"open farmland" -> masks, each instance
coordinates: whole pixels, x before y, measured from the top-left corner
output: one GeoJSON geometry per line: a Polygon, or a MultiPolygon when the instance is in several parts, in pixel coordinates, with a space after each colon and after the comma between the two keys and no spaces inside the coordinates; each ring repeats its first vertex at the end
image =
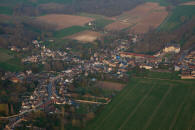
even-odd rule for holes
{"type": "Polygon", "coordinates": [[[110,30],[121,30],[126,28],[131,27],[131,31],[137,33],[144,33],[148,31],[149,29],[153,28],[157,28],[164,20],[167,17],[168,13],[165,7],[161,6],[157,3],[148,2],[148,3],[143,4],[138,6],[135,8],[120,15],[116,17],[116,22],[110,24],[105,27],[105,29],[110,30]]]}
{"type": "Polygon", "coordinates": [[[98,39],[103,35],[97,32],[91,31],[82,31],[84,32],[80,32],[76,34],[66,37],[65,38],[76,40],[82,42],[92,42],[98,39]]]}
{"type": "Polygon", "coordinates": [[[104,110],[97,114],[97,116],[94,120],[90,121],[86,129],[91,130],[118,130],[129,129],[146,129],[150,130],[163,129],[195,129],[195,85],[195,81],[191,80],[175,80],[156,78],[149,78],[139,76],[141,77],[135,77],[131,79],[126,87],[115,97],[111,103],[105,106],[104,110]]]}
{"type": "Polygon", "coordinates": [[[95,20],[92,18],[80,16],[69,15],[59,14],[48,14],[50,15],[41,16],[37,18],[36,17],[36,21],[40,22],[41,23],[45,23],[55,26],[56,29],[59,30],[73,26],[83,26],[89,22],[95,20]]]}
{"type": "Polygon", "coordinates": [[[125,86],[125,84],[118,83],[114,82],[104,81],[98,81],[97,85],[102,88],[105,89],[114,90],[118,90],[118,91],[122,90],[125,86]]]}

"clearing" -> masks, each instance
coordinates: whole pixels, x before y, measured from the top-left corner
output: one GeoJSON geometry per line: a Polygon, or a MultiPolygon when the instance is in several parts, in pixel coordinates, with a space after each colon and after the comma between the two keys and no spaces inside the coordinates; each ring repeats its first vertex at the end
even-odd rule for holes
{"type": "Polygon", "coordinates": [[[104,81],[98,81],[97,86],[98,86],[104,89],[115,90],[119,91],[123,89],[125,86],[125,84],[118,83],[114,82],[104,81]]]}
{"type": "Polygon", "coordinates": [[[66,37],[65,38],[76,40],[82,42],[92,42],[98,39],[103,35],[97,32],[91,31],[83,31],[81,32],[80,32],[76,34],[66,37]]]}
{"type": "Polygon", "coordinates": [[[112,31],[113,30],[121,30],[126,28],[131,27],[131,31],[137,33],[145,33],[150,30],[149,29],[153,28],[153,29],[158,27],[164,20],[168,15],[168,12],[166,11],[166,7],[160,6],[158,3],[148,2],[147,3],[140,5],[133,9],[129,11],[123,13],[123,14],[116,17],[116,22],[110,24],[105,27],[105,29],[112,31]]]}
{"type": "Polygon", "coordinates": [[[95,20],[92,18],[80,16],[71,15],[59,14],[48,14],[50,15],[41,16],[37,18],[36,17],[36,21],[40,22],[41,23],[46,23],[52,25],[58,30],[59,30],[73,26],[83,26],[91,21],[95,20]]]}
{"type": "Polygon", "coordinates": [[[149,74],[150,77],[148,78],[144,76],[134,77],[131,78],[127,86],[115,97],[113,99],[110,104],[106,105],[102,111],[98,113],[96,117],[88,123],[87,129],[92,130],[108,130],[108,129],[112,130],[133,129],[148,129],[152,130],[161,129],[195,129],[195,108],[194,110],[195,104],[195,80],[181,80],[161,79],[165,74],[158,73],[160,77],[150,78],[153,74],[149,74]]]}

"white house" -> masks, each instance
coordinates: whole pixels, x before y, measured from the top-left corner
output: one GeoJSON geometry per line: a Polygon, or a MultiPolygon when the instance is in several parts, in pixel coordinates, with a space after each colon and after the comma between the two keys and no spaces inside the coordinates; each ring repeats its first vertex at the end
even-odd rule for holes
{"type": "Polygon", "coordinates": [[[165,53],[172,53],[170,52],[175,53],[179,53],[180,51],[180,46],[178,44],[174,44],[170,45],[172,44],[168,45],[163,49],[164,54],[165,53]]]}

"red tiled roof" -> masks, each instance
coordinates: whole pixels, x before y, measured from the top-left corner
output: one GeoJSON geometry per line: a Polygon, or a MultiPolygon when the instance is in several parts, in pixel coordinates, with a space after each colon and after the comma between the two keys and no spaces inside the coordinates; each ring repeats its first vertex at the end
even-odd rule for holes
{"type": "Polygon", "coordinates": [[[195,66],[191,66],[193,65],[189,66],[189,68],[194,69],[195,69],[195,66]]]}
{"type": "Polygon", "coordinates": [[[119,54],[129,55],[134,56],[138,56],[148,58],[156,58],[154,56],[141,54],[132,53],[126,52],[122,52],[119,54]]]}

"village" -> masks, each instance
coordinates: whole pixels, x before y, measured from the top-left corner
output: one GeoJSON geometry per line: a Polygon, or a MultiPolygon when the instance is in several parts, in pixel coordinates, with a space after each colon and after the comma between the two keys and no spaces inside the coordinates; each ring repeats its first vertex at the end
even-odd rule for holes
{"type": "MultiPolygon", "coordinates": [[[[90,55],[90,59],[88,60],[79,58],[72,53],[70,48],[65,49],[68,51],[55,51],[45,47],[45,45],[42,45],[42,41],[35,40],[31,42],[35,48],[40,50],[39,54],[30,56],[22,59],[22,63],[29,63],[46,64],[48,59],[56,61],[61,61],[66,62],[71,65],[66,70],[58,72],[54,71],[43,72],[35,74],[30,70],[24,72],[16,73],[6,72],[2,79],[3,80],[8,79],[14,83],[29,81],[29,83],[35,80],[39,81],[38,82],[38,86],[30,96],[27,96],[23,99],[21,108],[16,120],[12,123],[8,125],[10,128],[14,128],[26,114],[32,111],[40,110],[44,110],[48,112],[59,112],[59,110],[53,107],[51,104],[61,104],[76,105],[78,101],[80,102],[83,100],[76,100],[71,97],[71,92],[69,88],[76,80],[83,76],[87,77],[92,74],[94,75],[99,73],[108,75],[115,79],[123,80],[129,76],[127,73],[129,69],[137,67],[141,69],[156,71],[181,71],[180,75],[181,79],[195,79],[195,52],[190,50],[181,52],[179,44],[173,44],[169,43],[161,50],[154,55],[139,54],[128,52],[127,51],[132,43],[136,45],[137,38],[136,36],[132,38],[132,40],[130,44],[128,40],[117,40],[115,49],[111,51],[106,49],[101,49],[90,55]]],[[[101,104],[101,102],[95,101],[91,103],[97,104],[101,104]]],[[[96,77],[94,77],[90,80],[97,81],[96,77]]],[[[112,99],[107,99],[105,100],[109,101],[112,99]]],[[[90,102],[89,100],[84,102],[90,102]]],[[[14,50],[13,48],[10,50],[14,50]]]]}

